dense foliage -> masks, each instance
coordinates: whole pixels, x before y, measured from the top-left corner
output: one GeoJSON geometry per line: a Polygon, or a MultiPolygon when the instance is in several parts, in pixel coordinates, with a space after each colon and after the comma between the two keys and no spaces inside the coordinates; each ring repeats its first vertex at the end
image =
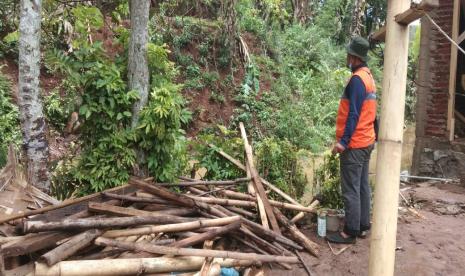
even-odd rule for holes
{"type": "MultiPolygon", "coordinates": [[[[127,51],[130,34],[128,1],[69,1],[43,0],[43,64],[47,72],[59,80],[59,86],[43,93],[44,109],[50,128],[60,135],[66,136],[65,129],[71,114],[75,111],[79,116],[78,138],[70,147],[70,153],[60,160],[53,160],[54,192],[62,198],[77,193],[89,193],[122,184],[136,171],[143,171],[161,181],[171,181],[186,171],[187,163],[194,164],[190,169],[207,168],[206,179],[231,179],[245,176],[243,172],[216,153],[221,149],[243,163],[243,144],[237,129],[238,121],[245,124],[250,137],[260,174],[293,196],[301,196],[307,181],[299,164],[299,153],[304,152],[320,153],[329,147],[334,140],[334,122],[339,99],[350,73],[345,64],[345,45],[348,41],[353,1],[343,0],[310,1],[298,19],[290,0],[237,0],[235,6],[226,5],[227,1],[183,0],[153,1],[150,13],[148,54],[150,82],[148,103],[141,112],[138,127],[131,128],[132,105],[138,98],[137,91],[129,91],[127,84],[127,51]],[[209,108],[232,110],[229,118],[204,118],[209,108]],[[196,135],[186,139],[186,132],[196,135]],[[206,94],[208,103],[202,101],[206,94]]],[[[18,2],[7,0],[0,8],[0,56],[15,60],[17,56],[18,2]]],[[[0,76],[0,111],[1,151],[11,141],[19,142],[17,110],[11,101],[7,80],[0,76]]],[[[366,0],[361,33],[365,37],[381,25],[386,15],[386,1],[366,0]]],[[[415,86],[414,81],[417,50],[411,52],[406,114],[411,121],[414,116],[415,86]]],[[[370,65],[380,88],[383,46],[373,46],[370,65]]],[[[319,173],[319,181],[328,183],[327,191],[332,191],[337,177],[319,173]]]]}

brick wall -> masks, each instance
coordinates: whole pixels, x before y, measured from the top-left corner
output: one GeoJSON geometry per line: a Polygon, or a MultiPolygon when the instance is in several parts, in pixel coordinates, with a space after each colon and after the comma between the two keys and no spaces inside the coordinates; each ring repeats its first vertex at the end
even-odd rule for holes
{"type": "MultiPolygon", "coordinates": [[[[432,25],[429,34],[429,49],[421,49],[424,50],[429,50],[429,77],[426,83],[429,88],[426,92],[424,96],[426,96],[424,104],[426,104],[425,113],[424,136],[447,138],[447,127],[448,95],[451,43],[432,25]]],[[[453,0],[439,0],[440,6],[430,14],[434,21],[447,33],[451,36],[453,7],[453,0]]]]}

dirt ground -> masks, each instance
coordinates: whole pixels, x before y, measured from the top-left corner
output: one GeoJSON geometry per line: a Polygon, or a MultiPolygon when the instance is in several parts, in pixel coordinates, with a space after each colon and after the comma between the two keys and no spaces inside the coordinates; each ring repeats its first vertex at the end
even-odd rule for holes
{"type": "MultiPolygon", "coordinates": [[[[425,183],[412,186],[403,186],[403,195],[412,202],[424,219],[416,216],[404,208],[399,211],[396,258],[395,275],[416,276],[430,275],[439,276],[465,275],[465,188],[449,184],[438,184],[425,183]]],[[[333,254],[324,240],[315,236],[316,229],[312,228],[306,232],[313,240],[320,244],[322,256],[318,259],[307,254],[303,255],[305,260],[311,269],[313,276],[364,275],[368,274],[369,239],[359,239],[356,244],[351,246],[337,257],[333,254]]],[[[308,275],[303,268],[296,267],[292,270],[286,270],[275,268],[265,270],[265,275],[308,275]]],[[[332,247],[336,251],[346,246],[337,245],[332,247]]]]}

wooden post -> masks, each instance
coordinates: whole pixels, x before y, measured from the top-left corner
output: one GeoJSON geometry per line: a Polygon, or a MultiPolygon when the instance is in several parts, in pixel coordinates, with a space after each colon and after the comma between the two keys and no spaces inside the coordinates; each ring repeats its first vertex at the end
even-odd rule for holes
{"type": "Polygon", "coordinates": [[[406,85],[408,58],[408,26],[402,25],[395,22],[395,16],[410,8],[410,0],[388,0],[388,9],[386,21],[386,39],[384,61],[383,92],[381,102],[380,128],[378,144],[378,153],[376,173],[376,182],[374,199],[373,222],[369,262],[369,276],[393,276],[394,270],[398,207],[399,180],[401,160],[406,85]]]}
{"type": "MultiPolygon", "coordinates": [[[[453,45],[451,45],[451,52],[449,74],[449,95],[448,104],[447,129],[449,132],[449,140],[452,141],[454,140],[455,124],[455,119],[454,115],[455,107],[455,99],[456,83],[457,61],[457,48],[453,45]]],[[[451,37],[454,41],[458,41],[459,22],[460,14],[460,0],[454,0],[454,3],[452,19],[452,33],[451,37]]]]}

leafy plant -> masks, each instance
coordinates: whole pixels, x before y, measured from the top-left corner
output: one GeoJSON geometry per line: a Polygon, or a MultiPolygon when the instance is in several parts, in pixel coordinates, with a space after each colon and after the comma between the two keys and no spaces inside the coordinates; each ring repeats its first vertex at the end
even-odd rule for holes
{"type": "Polygon", "coordinates": [[[11,96],[12,90],[10,81],[0,72],[0,139],[0,167],[5,166],[8,148],[8,145],[11,143],[17,146],[21,143],[21,135],[19,125],[19,112],[17,106],[13,104],[11,96]]]}
{"type": "Polygon", "coordinates": [[[44,98],[44,113],[47,119],[48,123],[57,129],[57,130],[62,131],[66,124],[69,118],[70,114],[74,111],[75,103],[75,94],[71,92],[71,88],[66,95],[62,97],[60,94],[59,88],[55,88],[46,96],[44,98]]]}
{"type": "Polygon", "coordinates": [[[324,156],[324,162],[322,166],[315,172],[314,184],[318,192],[322,198],[321,206],[324,207],[334,209],[342,209],[344,205],[343,206],[343,201],[340,183],[340,172],[339,157],[335,155],[324,156]]]}
{"type": "Polygon", "coordinates": [[[207,169],[207,172],[205,176],[206,179],[218,180],[225,179],[233,179],[244,176],[244,172],[239,169],[233,164],[218,154],[217,150],[222,150],[237,159],[243,161],[243,143],[236,130],[228,130],[225,126],[219,125],[206,129],[191,142],[194,152],[193,157],[199,161],[198,167],[203,167],[207,169]]]}
{"type": "Polygon", "coordinates": [[[260,175],[290,195],[294,198],[300,198],[303,194],[304,188],[306,184],[306,179],[301,168],[298,164],[298,148],[286,140],[282,140],[275,138],[265,138],[254,145],[257,159],[257,168],[259,171],[260,175]]]}

